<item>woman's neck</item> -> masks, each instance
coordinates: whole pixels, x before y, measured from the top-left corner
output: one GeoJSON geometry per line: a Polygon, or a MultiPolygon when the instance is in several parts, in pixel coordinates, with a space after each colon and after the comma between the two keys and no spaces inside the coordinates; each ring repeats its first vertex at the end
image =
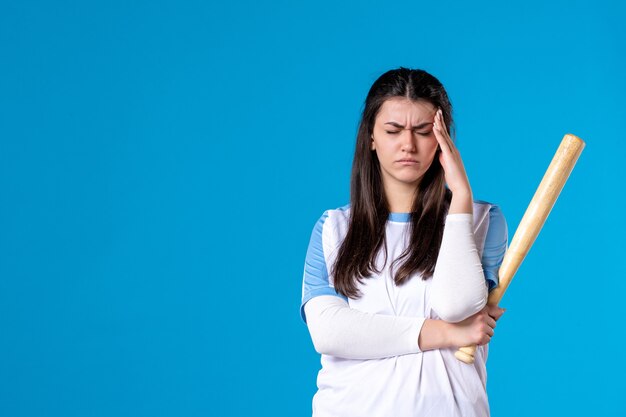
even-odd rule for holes
{"type": "Polygon", "coordinates": [[[396,212],[407,213],[412,211],[413,203],[416,196],[417,184],[413,185],[409,185],[402,183],[393,183],[391,184],[385,184],[385,193],[390,212],[396,212]]]}

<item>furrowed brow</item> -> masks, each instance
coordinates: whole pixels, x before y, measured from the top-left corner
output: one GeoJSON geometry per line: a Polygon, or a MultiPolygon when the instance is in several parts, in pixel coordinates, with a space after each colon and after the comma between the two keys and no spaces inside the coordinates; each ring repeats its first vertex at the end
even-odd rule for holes
{"type": "MultiPolygon", "coordinates": [[[[434,124],[431,122],[426,122],[422,123],[413,127],[413,129],[421,129],[429,125],[434,124]]],[[[406,127],[396,122],[387,122],[384,124],[388,124],[393,126],[397,128],[403,129],[406,127]]]]}

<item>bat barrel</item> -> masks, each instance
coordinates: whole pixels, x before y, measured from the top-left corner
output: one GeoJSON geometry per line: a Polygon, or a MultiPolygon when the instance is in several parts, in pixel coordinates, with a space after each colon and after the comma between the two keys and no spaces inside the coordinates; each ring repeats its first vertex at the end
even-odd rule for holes
{"type": "Polygon", "coordinates": [[[499,270],[499,284],[489,295],[489,304],[498,304],[516,272],[529,251],[545,222],[586,144],[581,139],[571,134],[566,134],[557,150],[516,231],[499,270]]]}
{"type": "MultiPolygon", "coordinates": [[[[552,160],[523,217],[507,250],[498,272],[499,280],[498,286],[490,293],[488,303],[494,305],[499,303],[511,281],[527,254],[544,224],[577,161],[585,146],[585,142],[571,134],[566,134],[563,139],[552,160]]],[[[466,363],[473,363],[476,346],[461,347],[455,354],[458,359],[466,363]]]]}

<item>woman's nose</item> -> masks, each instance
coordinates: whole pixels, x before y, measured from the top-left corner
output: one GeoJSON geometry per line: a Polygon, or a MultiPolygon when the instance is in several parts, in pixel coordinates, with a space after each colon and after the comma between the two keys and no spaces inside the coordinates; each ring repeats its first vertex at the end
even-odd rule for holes
{"type": "Polygon", "coordinates": [[[406,129],[406,130],[402,132],[402,150],[406,152],[412,152],[416,151],[415,140],[415,138],[413,134],[413,131],[411,130],[406,129]]]}

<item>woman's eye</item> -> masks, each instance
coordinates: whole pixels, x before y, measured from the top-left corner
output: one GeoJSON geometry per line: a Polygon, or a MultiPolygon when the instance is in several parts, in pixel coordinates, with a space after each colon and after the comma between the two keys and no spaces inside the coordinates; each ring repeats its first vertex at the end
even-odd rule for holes
{"type": "MultiPolygon", "coordinates": [[[[432,130],[428,132],[419,132],[415,131],[414,133],[416,133],[422,136],[428,136],[432,134],[432,130]]],[[[399,131],[386,131],[387,134],[395,134],[399,133],[399,131]]]]}

